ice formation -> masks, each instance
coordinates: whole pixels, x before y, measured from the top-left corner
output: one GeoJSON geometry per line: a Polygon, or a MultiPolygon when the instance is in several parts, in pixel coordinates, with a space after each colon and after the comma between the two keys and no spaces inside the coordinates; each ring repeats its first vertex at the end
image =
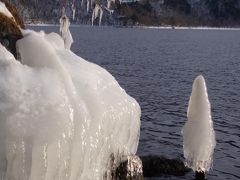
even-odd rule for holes
{"type": "MultiPolygon", "coordinates": [[[[92,10],[93,4],[93,0],[87,0],[87,11],[88,13],[91,7],[92,10]]],[[[83,0],[82,1],[83,3],[83,0]]]]}
{"type": "Polygon", "coordinates": [[[215,137],[215,133],[213,128],[213,124],[211,114],[211,110],[210,103],[208,99],[207,87],[204,79],[202,75],[199,75],[194,81],[190,98],[187,115],[187,121],[183,128],[182,132],[183,136],[183,142],[184,156],[186,160],[186,165],[191,168],[195,171],[209,171],[212,163],[214,149],[216,144],[215,137]]]}
{"type": "Polygon", "coordinates": [[[70,49],[73,42],[73,40],[70,30],[69,31],[70,23],[69,18],[67,16],[65,12],[65,10],[63,7],[63,12],[61,17],[60,20],[60,33],[64,41],[64,44],[66,49],[70,49]]]}
{"type": "Polygon", "coordinates": [[[98,19],[96,18],[99,17],[99,27],[101,24],[101,22],[103,14],[103,10],[101,6],[99,5],[101,4],[96,4],[94,10],[93,8],[92,19],[92,27],[94,23],[94,20],[98,19]]]}
{"type": "Polygon", "coordinates": [[[115,1],[116,0],[107,0],[107,8],[110,9],[113,2],[114,5],[115,1]]]}
{"type": "Polygon", "coordinates": [[[113,77],[104,69],[79,57],[72,52],[64,48],[64,43],[61,37],[54,33],[46,34],[42,32],[24,31],[24,38],[18,41],[17,45],[21,59],[21,63],[15,60],[13,55],[0,45],[0,157],[0,179],[7,180],[12,180],[16,179],[21,180],[53,180],[57,179],[66,180],[92,180],[103,179],[105,173],[110,174],[111,164],[111,159],[112,155],[118,164],[121,157],[136,153],[139,138],[140,124],[140,108],[137,102],[124,91],[113,77]]]}
{"type": "Polygon", "coordinates": [[[74,4],[72,4],[72,14],[73,22],[75,20],[76,8],[74,4]]]}

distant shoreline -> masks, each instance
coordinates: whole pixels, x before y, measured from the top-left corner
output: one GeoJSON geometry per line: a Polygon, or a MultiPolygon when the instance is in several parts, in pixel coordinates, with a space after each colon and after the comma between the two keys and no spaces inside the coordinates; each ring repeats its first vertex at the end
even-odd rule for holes
{"type": "Polygon", "coordinates": [[[184,30],[188,29],[192,30],[190,29],[195,30],[240,30],[240,27],[204,27],[198,26],[194,27],[193,25],[193,27],[189,26],[190,27],[186,26],[131,26],[134,28],[155,29],[178,29],[182,30],[180,29],[184,30]]]}
{"type": "MultiPolygon", "coordinates": [[[[240,30],[240,27],[217,27],[197,26],[193,27],[189,26],[190,27],[186,26],[103,26],[105,25],[101,26],[100,27],[106,27],[123,28],[131,28],[148,29],[165,29],[188,30],[238,30],[236,31],[240,30]]],[[[49,24],[43,23],[33,24],[29,23],[31,24],[26,24],[26,26],[59,26],[59,24],[49,24]]],[[[71,27],[92,27],[91,25],[83,24],[72,24],[71,27]]],[[[93,26],[95,27],[99,27],[100,26],[93,26]]]]}

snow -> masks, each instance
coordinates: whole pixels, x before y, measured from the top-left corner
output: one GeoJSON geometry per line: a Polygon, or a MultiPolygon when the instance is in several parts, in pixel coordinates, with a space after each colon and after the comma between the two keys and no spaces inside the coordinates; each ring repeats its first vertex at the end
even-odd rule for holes
{"type": "Polygon", "coordinates": [[[60,33],[64,41],[65,47],[65,48],[70,50],[71,46],[73,42],[73,40],[70,30],[69,31],[70,23],[69,18],[67,16],[65,12],[65,9],[62,16],[60,19],[60,33]]]}
{"type": "Polygon", "coordinates": [[[209,171],[212,164],[213,158],[213,154],[216,143],[215,138],[215,133],[213,128],[213,124],[211,114],[211,110],[210,103],[208,97],[207,89],[205,81],[202,75],[199,75],[194,81],[190,98],[187,115],[187,121],[183,128],[182,132],[183,136],[183,142],[184,156],[186,160],[186,165],[191,168],[195,171],[204,171],[202,172],[209,171]]]}
{"type": "Polygon", "coordinates": [[[7,17],[12,18],[14,19],[12,15],[8,9],[6,7],[4,3],[0,1],[0,13],[2,13],[7,16],[7,17]]]}
{"type": "Polygon", "coordinates": [[[43,32],[35,32],[27,30],[23,32],[24,38],[18,41],[17,45],[21,58],[21,63],[15,60],[13,55],[0,44],[0,118],[0,176],[2,179],[37,180],[43,179],[48,180],[58,179],[67,180],[84,180],[103,179],[104,173],[111,171],[111,157],[113,156],[118,164],[121,158],[128,155],[135,154],[138,146],[140,127],[140,118],[141,112],[138,103],[123,90],[113,76],[104,69],[79,57],[72,52],[64,48],[64,43],[61,37],[54,33],[46,34],[43,32]]]}

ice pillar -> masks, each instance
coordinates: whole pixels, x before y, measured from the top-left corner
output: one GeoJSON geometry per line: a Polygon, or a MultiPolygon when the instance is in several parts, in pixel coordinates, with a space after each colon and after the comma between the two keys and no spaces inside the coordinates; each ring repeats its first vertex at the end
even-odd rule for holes
{"type": "Polygon", "coordinates": [[[200,173],[206,173],[210,168],[212,164],[213,156],[214,149],[216,144],[215,137],[215,133],[213,127],[213,123],[211,113],[211,108],[208,96],[206,84],[203,76],[199,75],[194,81],[192,88],[192,92],[190,97],[187,114],[187,121],[184,126],[182,131],[183,139],[183,146],[185,161],[185,165],[193,169],[193,171],[196,171],[196,176],[200,173]]]}

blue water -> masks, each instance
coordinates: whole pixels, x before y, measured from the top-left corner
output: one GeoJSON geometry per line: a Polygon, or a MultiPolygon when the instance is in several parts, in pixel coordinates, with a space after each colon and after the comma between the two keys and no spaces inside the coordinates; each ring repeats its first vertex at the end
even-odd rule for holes
{"type": "MultiPolygon", "coordinates": [[[[139,102],[142,110],[142,119],[141,134],[138,152],[139,155],[146,155],[151,154],[162,155],[172,158],[178,157],[183,159],[182,142],[181,130],[186,120],[186,112],[193,81],[196,76],[200,74],[204,74],[208,88],[209,97],[212,107],[212,114],[216,133],[217,143],[214,156],[214,163],[213,170],[209,173],[208,178],[210,180],[240,179],[240,31],[226,30],[193,30],[159,29],[118,28],[108,27],[72,27],[71,30],[75,42],[72,47],[73,52],[80,56],[105,68],[114,76],[125,90],[139,102]]],[[[157,178],[154,180],[172,179],[176,180],[181,179],[193,179],[194,174],[189,172],[186,176],[180,177],[169,176],[157,178]]],[[[50,27],[30,27],[36,30],[43,29],[48,32],[54,31],[58,33],[58,27],[54,26],[50,27]]]]}

